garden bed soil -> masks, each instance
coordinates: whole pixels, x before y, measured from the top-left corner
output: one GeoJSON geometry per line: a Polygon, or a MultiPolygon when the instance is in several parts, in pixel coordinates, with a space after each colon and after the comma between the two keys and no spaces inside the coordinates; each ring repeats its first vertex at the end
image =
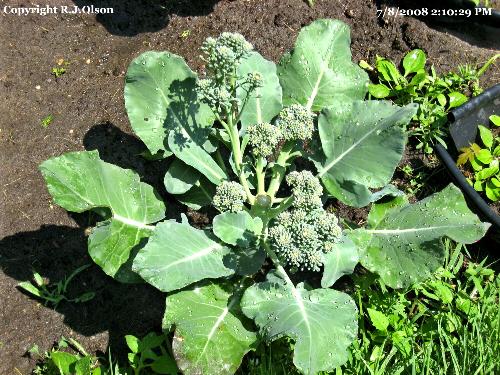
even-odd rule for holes
{"type": "MultiPolygon", "coordinates": [[[[147,285],[120,285],[105,275],[94,265],[76,278],[68,292],[72,296],[87,290],[97,292],[94,300],[81,305],[64,303],[55,311],[16,289],[17,283],[30,279],[33,268],[51,281],[59,280],[79,266],[91,262],[86,249],[87,230],[94,219],[88,215],[70,215],[53,204],[37,167],[43,160],[69,151],[98,148],[103,159],[137,171],[165,196],[165,192],[161,184],[165,162],[147,163],[137,155],[145,148],[132,134],[123,106],[123,88],[125,71],[132,58],[147,50],[168,50],[185,57],[192,68],[198,70],[202,67],[198,49],[205,37],[225,31],[237,31],[245,35],[265,57],[275,61],[291,47],[301,27],[318,18],[338,18],[352,25],[353,59],[373,61],[375,53],[399,61],[409,49],[422,48],[440,73],[465,63],[482,64],[500,47],[492,29],[476,26],[464,35],[463,27],[434,25],[425,20],[397,17],[377,19],[375,3],[364,0],[317,0],[313,9],[300,0],[171,0],[167,2],[152,0],[109,0],[96,3],[114,7],[114,15],[31,15],[21,17],[0,13],[0,147],[1,151],[0,168],[0,374],[29,374],[35,362],[24,353],[35,343],[44,351],[62,336],[75,338],[91,352],[107,350],[108,344],[116,355],[124,354],[123,334],[143,335],[150,330],[159,328],[164,302],[163,295],[147,285]],[[51,72],[61,58],[67,73],[56,79],[51,72]],[[41,119],[53,115],[53,122],[45,128],[41,126],[41,119]]],[[[483,77],[482,84],[485,88],[499,81],[499,69],[493,66],[483,77]]],[[[91,5],[91,0],[45,0],[48,5],[91,5]]],[[[29,5],[31,1],[3,0],[8,5],[29,5]]],[[[178,216],[177,206],[171,203],[168,210],[170,217],[178,216]]]]}

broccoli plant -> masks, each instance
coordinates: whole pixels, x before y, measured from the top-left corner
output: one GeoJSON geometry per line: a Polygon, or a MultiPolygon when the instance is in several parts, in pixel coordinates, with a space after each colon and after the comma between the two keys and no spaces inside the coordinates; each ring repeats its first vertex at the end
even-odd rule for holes
{"type": "Polygon", "coordinates": [[[146,52],[132,62],[126,75],[125,102],[131,125],[153,155],[171,159],[164,181],[167,191],[192,210],[206,206],[217,213],[210,225],[200,230],[190,225],[184,214],[177,220],[165,220],[165,206],[152,187],[140,181],[138,174],[101,161],[97,151],[74,152],[45,161],[40,167],[54,200],[65,209],[78,212],[105,207],[108,213],[91,233],[88,240],[90,256],[107,274],[125,282],[142,280],[167,293],[163,328],[173,334],[172,350],[180,370],[187,374],[233,374],[247,352],[255,349],[260,339],[269,342],[286,335],[294,341],[294,364],[305,375],[340,367],[348,358],[348,348],[357,335],[357,308],[349,294],[331,288],[341,276],[352,273],[357,262],[378,275],[389,287],[402,288],[425,278],[441,265],[445,254],[441,239],[445,236],[467,244],[481,238],[489,227],[470,212],[459,190],[452,186],[413,205],[389,183],[403,152],[405,143],[404,127],[416,112],[415,104],[401,107],[382,101],[364,101],[369,81],[365,72],[351,61],[349,27],[340,21],[319,20],[301,30],[293,50],[283,56],[278,66],[262,57],[242,35],[230,33],[207,39],[201,47],[207,75],[199,78],[180,57],[168,52],[146,52]],[[359,208],[373,203],[365,228],[343,228],[336,213],[325,208],[330,198],[359,208]]]}

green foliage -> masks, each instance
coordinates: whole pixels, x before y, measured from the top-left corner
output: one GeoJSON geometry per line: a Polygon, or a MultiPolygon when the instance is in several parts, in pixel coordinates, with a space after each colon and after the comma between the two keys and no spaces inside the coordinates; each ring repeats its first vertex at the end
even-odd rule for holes
{"type": "Polygon", "coordinates": [[[131,374],[138,375],[146,373],[177,375],[178,371],[175,362],[166,348],[166,343],[167,337],[164,335],[159,335],[153,332],[147,334],[144,338],[140,339],[132,335],[125,336],[126,343],[131,352],[128,355],[129,364],[131,369],[131,374]]]}
{"type": "Polygon", "coordinates": [[[34,282],[22,282],[18,284],[20,288],[42,300],[46,306],[50,304],[57,308],[60,303],[64,301],[75,303],[84,303],[94,298],[95,294],[94,292],[87,292],[77,297],[70,298],[66,295],[67,289],[73,278],[90,266],[91,265],[85,265],[78,268],[68,276],[54,284],[47,284],[46,280],[41,275],[36,272],[33,272],[33,276],[34,282]]]}
{"type": "MultiPolygon", "coordinates": [[[[500,171],[499,167],[500,159],[500,137],[495,135],[490,129],[482,125],[478,125],[479,135],[484,148],[481,148],[478,144],[473,143],[468,147],[462,148],[457,160],[457,165],[466,168],[467,181],[473,186],[476,191],[484,192],[488,199],[494,202],[500,200],[500,171]]],[[[491,123],[496,126],[500,126],[500,122],[497,115],[490,116],[491,123]]]]}
{"type": "MultiPolygon", "coordinates": [[[[43,163],[41,168],[55,202],[74,212],[106,206],[111,213],[94,230],[88,244],[93,258],[110,275],[125,281],[141,279],[168,294],[163,328],[174,333],[171,353],[184,373],[234,374],[244,355],[260,345],[285,337],[294,342],[294,364],[301,373],[310,374],[335,369],[349,358],[348,348],[357,334],[355,303],[348,294],[328,288],[341,276],[352,272],[359,260],[392,287],[402,287],[430,275],[443,261],[443,251],[439,243],[445,235],[467,243],[481,239],[489,225],[481,223],[467,208],[457,189],[450,187],[420,203],[409,205],[389,181],[403,153],[405,140],[403,129],[418,110],[413,104],[402,107],[379,101],[365,101],[368,75],[351,61],[349,27],[340,21],[318,20],[302,29],[293,50],[283,56],[278,66],[260,56],[241,35],[230,33],[207,39],[202,48],[208,74],[198,78],[181,58],[166,52],[146,52],[134,60],[127,71],[124,102],[133,128],[155,157],[175,156],[164,176],[165,188],[187,207],[214,206],[220,213],[202,230],[192,227],[184,216],[180,222],[165,219],[165,207],[151,187],[139,181],[137,174],[99,161],[97,152],[70,153],[43,163]],[[367,228],[341,228],[336,214],[325,210],[324,201],[332,197],[360,208],[387,195],[396,199],[373,206],[367,228]],[[323,273],[322,277],[310,277],[310,272],[292,274],[299,270],[323,273]]],[[[422,65],[420,56],[411,57],[405,63],[408,74],[422,65]]]]}
{"type": "Polygon", "coordinates": [[[416,284],[406,291],[395,292],[372,280],[361,281],[356,291],[358,303],[362,312],[359,321],[364,333],[355,345],[350,359],[341,374],[384,374],[391,373],[412,374],[444,374],[448,373],[459,374],[471,373],[488,375],[497,373],[500,369],[497,353],[500,348],[500,310],[499,306],[500,286],[500,279],[493,270],[484,266],[484,260],[481,264],[466,263],[461,252],[462,246],[458,246],[452,251],[448,240],[446,266],[441,268],[427,281],[416,284]]]}
{"type": "Polygon", "coordinates": [[[66,73],[66,68],[62,67],[55,67],[51,69],[51,73],[55,76],[56,79],[59,78],[66,73]]]}
{"type": "Polygon", "coordinates": [[[359,65],[368,70],[376,72],[376,83],[369,85],[368,90],[372,97],[383,99],[389,99],[399,105],[406,105],[410,103],[418,103],[418,112],[411,118],[416,125],[408,130],[408,134],[417,140],[417,149],[421,148],[427,153],[432,153],[432,146],[436,141],[447,147],[444,139],[447,134],[445,126],[447,122],[447,114],[450,110],[464,104],[468,99],[468,95],[476,96],[482,91],[479,85],[479,79],[486,70],[500,55],[495,55],[481,67],[477,69],[468,65],[460,66],[457,73],[451,72],[441,76],[437,75],[432,66],[429,73],[425,70],[426,56],[422,50],[416,49],[407,53],[402,62],[404,73],[400,73],[395,64],[390,60],[377,56],[374,69],[364,61],[359,65]]]}
{"type": "MultiPolygon", "coordinates": [[[[500,277],[491,269],[486,267],[484,261],[478,264],[467,261],[462,254],[463,247],[459,245],[452,249],[451,242],[446,241],[447,260],[430,279],[401,291],[388,289],[373,275],[355,275],[356,286],[355,295],[360,310],[359,319],[360,335],[351,348],[349,358],[345,365],[328,374],[347,375],[426,374],[466,374],[491,375],[500,372],[498,357],[500,346],[500,277]]],[[[286,348],[292,344],[280,340],[268,349],[259,350],[244,363],[242,374],[262,375],[295,374],[291,358],[286,353],[286,348]]]]}
{"type": "Polygon", "coordinates": [[[62,337],[56,346],[49,351],[42,354],[36,344],[29,351],[30,355],[37,358],[38,363],[32,374],[39,375],[120,375],[118,367],[108,369],[104,366],[101,366],[97,358],[87,353],[80,343],[71,338],[69,339],[62,337]],[[64,350],[71,348],[75,351],[72,353],[64,350]]]}

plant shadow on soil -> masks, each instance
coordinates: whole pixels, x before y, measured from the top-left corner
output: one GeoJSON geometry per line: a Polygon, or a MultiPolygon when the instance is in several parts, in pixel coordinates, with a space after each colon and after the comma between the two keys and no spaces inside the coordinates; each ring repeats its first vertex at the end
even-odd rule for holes
{"type": "Polygon", "coordinates": [[[113,8],[113,14],[96,14],[96,20],[104,26],[110,34],[125,36],[134,36],[141,33],[148,32],[155,32],[167,26],[172,15],[177,15],[185,17],[206,15],[212,12],[215,5],[219,0],[72,0],[81,9],[88,6],[93,6],[96,8],[113,8]]]}
{"type": "MultiPolygon", "coordinates": [[[[130,334],[140,337],[153,330],[159,331],[165,304],[165,295],[147,284],[123,284],[106,275],[90,258],[87,248],[88,229],[96,224],[98,216],[90,212],[80,214],[68,213],[78,226],[43,225],[38,231],[22,232],[0,239],[0,269],[7,275],[19,281],[32,280],[34,270],[51,283],[55,283],[70,275],[76,268],[86,264],[93,264],[90,268],[77,275],[69,285],[67,296],[72,299],[86,292],[95,292],[95,298],[85,303],[72,303],[62,302],[55,310],[64,316],[64,323],[74,331],[86,336],[91,336],[108,330],[109,338],[108,345],[112,350],[113,357],[126,360],[127,349],[125,343],[124,336],[130,334]]],[[[182,209],[166,192],[163,186],[163,177],[167,164],[165,160],[148,162],[139,155],[146,148],[140,140],[123,132],[111,123],[104,123],[93,126],[86,134],[83,142],[86,150],[98,150],[102,160],[138,172],[142,180],[154,186],[167,204],[167,218],[178,216],[182,209]]]]}

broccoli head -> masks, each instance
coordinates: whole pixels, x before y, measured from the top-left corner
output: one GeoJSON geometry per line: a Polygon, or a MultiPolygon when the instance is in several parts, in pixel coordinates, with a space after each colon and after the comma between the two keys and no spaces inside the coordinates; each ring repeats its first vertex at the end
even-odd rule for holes
{"type": "Polygon", "coordinates": [[[322,204],[321,198],[323,191],[322,186],[318,178],[317,178],[309,171],[305,170],[300,172],[294,171],[288,174],[286,179],[292,190],[293,202],[293,207],[302,209],[309,211],[319,208],[321,208],[322,204]]]}
{"type": "Polygon", "coordinates": [[[286,140],[300,140],[304,141],[312,138],[314,127],[314,114],[304,106],[298,104],[294,104],[290,106],[282,109],[277,119],[277,124],[286,140]]]}
{"type": "Polygon", "coordinates": [[[283,212],[275,219],[273,224],[269,230],[268,235],[271,246],[282,262],[294,269],[301,270],[319,271],[324,261],[324,255],[333,249],[334,244],[340,239],[342,232],[335,215],[326,212],[321,208],[308,212],[302,209],[293,209],[283,212]]]}
{"type": "Polygon", "coordinates": [[[236,182],[232,181],[223,181],[216,189],[216,193],[213,199],[213,206],[221,212],[238,212],[243,209],[246,196],[243,186],[236,182]]]}
{"type": "Polygon", "coordinates": [[[235,69],[241,59],[248,55],[248,54],[253,48],[252,44],[246,41],[244,37],[237,33],[232,33],[226,32],[221,34],[218,38],[214,38],[210,37],[206,39],[201,48],[204,54],[203,58],[206,63],[207,67],[215,76],[218,80],[222,79],[223,80],[235,73],[235,69]]]}
{"type": "Polygon", "coordinates": [[[280,129],[273,125],[268,123],[259,123],[261,124],[252,125],[248,127],[247,132],[249,139],[249,143],[252,147],[252,151],[256,156],[267,157],[273,154],[282,138],[280,129]]]}

